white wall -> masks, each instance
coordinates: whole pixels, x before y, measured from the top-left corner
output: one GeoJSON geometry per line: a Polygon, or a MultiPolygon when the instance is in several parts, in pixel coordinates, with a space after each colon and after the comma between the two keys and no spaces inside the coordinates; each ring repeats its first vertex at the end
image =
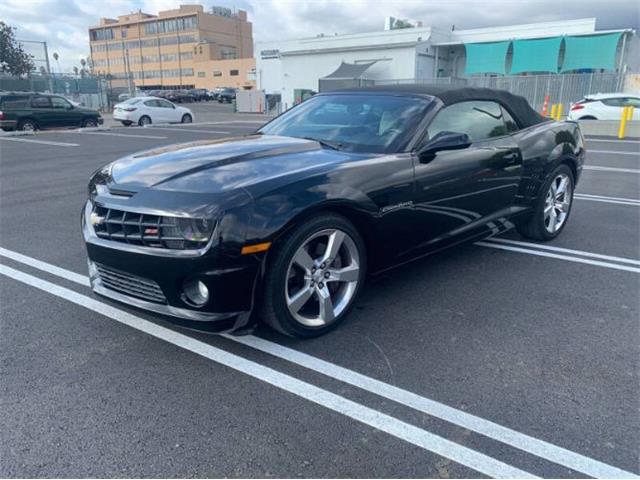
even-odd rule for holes
{"type": "Polygon", "coordinates": [[[416,60],[415,47],[407,47],[360,50],[355,52],[317,53],[312,53],[304,55],[284,55],[279,59],[271,59],[257,60],[258,80],[262,69],[262,83],[259,79],[258,88],[264,89],[267,93],[281,93],[282,101],[290,107],[294,102],[294,89],[307,89],[318,91],[318,80],[330,74],[338,68],[341,62],[352,63],[362,63],[376,61],[362,76],[367,79],[380,79],[415,78],[416,60]]]}

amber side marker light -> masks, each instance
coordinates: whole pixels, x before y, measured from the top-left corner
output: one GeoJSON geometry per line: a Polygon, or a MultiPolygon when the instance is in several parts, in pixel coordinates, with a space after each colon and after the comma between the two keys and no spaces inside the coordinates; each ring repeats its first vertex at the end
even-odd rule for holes
{"type": "Polygon", "coordinates": [[[263,242],[265,243],[261,243],[242,247],[241,253],[242,255],[251,254],[257,253],[265,251],[269,249],[271,245],[271,242],[263,242]]]}

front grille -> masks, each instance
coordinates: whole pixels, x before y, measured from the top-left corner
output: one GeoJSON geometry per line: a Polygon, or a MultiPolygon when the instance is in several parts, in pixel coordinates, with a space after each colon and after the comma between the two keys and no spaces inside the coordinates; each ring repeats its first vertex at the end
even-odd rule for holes
{"type": "Polygon", "coordinates": [[[151,302],[167,304],[166,298],[157,283],[151,280],[139,277],[96,263],[95,264],[98,276],[103,286],[110,289],[151,302]]]}
{"type": "Polygon", "coordinates": [[[181,235],[177,225],[177,221],[175,217],[153,215],[130,212],[93,205],[91,222],[96,235],[100,238],[107,239],[112,241],[148,247],[181,250],[199,249],[206,247],[206,241],[195,241],[185,240],[181,235]]]}

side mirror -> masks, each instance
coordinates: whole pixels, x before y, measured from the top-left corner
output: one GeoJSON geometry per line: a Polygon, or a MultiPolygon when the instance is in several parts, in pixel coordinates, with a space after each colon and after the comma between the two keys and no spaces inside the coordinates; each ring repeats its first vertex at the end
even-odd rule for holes
{"type": "Polygon", "coordinates": [[[438,151],[465,149],[470,146],[472,142],[469,136],[465,133],[442,131],[437,134],[432,138],[422,147],[418,150],[418,154],[421,160],[431,160],[438,151]]]}
{"type": "Polygon", "coordinates": [[[74,109],[74,105],[71,104],[66,107],[67,110],[71,110],[74,109]]]}

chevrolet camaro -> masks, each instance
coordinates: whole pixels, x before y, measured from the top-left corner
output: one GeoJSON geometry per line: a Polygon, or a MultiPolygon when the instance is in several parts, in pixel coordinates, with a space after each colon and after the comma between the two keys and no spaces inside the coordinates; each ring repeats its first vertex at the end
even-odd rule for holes
{"type": "Polygon", "coordinates": [[[450,89],[422,86],[368,88],[322,93],[308,99],[247,136],[159,147],[116,160],[92,174],[82,218],[92,289],[99,295],[162,315],[183,326],[202,330],[248,332],[261,320],[285,335],[311,337],[326,333],[344,320],[363,287],[366,273],[375,274],[454,245],[505,232],[514,227],[527,238],[543,241],[554,239],[568,223],[574,190],[582,170],[585,154],[583,137],[576,122],[554,122],[537,114],[523,98],[503,91],[470,88],[450,89]]]}

